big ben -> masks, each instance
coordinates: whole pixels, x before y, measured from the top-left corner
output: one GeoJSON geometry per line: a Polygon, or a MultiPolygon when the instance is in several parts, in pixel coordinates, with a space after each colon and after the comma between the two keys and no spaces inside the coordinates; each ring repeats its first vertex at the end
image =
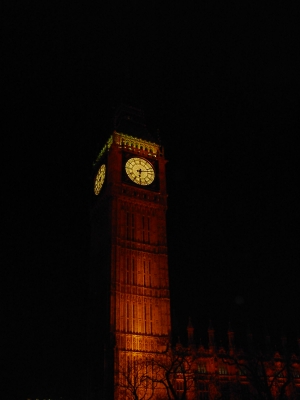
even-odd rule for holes
{"type": "Polygon", "coordinates": [[[122,106],[116,114],[112,133],[103,147],[94,164],[93,186],[93,198],[91,212],[91,220],[92,232],[90,290],[92,317],[90,329],[90,359],[93,370],[90,374],[90,397],[102,399],[126,399],[126,394],[120,382],[125,378],[121,376],[129,366],[142,360],[153,360],[165,351],[169,343],[171,326],[166,225],[167,198],[164,149],[150,135],[143,122],[143,115],[140,110],[122,106]]]}

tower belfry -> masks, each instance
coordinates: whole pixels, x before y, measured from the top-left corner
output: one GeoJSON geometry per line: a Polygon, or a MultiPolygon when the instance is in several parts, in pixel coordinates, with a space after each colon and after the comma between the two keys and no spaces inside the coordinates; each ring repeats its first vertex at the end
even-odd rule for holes
{"type": "Polygon", "coordinates": [[[90,341],[97,354],[93,359],[95,377],[91,376],[90,389],[94,398],[109,399],[118,399],[125,398],[121,383],[130,366],[146,360],[153,360],[166,350],[169,342],[171,326],[166,226],[167,199],[164,150],[152,137],[144,124],[143,113],[138,109],[123,106],[116,111],[113,131],[97,158],[95,163],[93,204],[91,212],[92,237],[91,254],[91,277],[92,321],[93,331],[90,341]]]}

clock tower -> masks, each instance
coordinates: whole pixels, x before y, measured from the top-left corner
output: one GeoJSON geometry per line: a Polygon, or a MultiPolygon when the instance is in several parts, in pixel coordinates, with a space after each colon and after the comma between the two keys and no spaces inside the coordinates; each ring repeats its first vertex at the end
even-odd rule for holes
{"type": "MultiPolygon", "coordinates": [[[[90,287],[91,309],[89,344],[90,352],[89,397],[97,399],[127,399],[126,382],[131,379],[128,375],[133,374],[133,369],[137,370],[139,364],[154,360],[165,351],[169,343],[171,326],[166,226],[167,199],[164,150],[151,136],[144,125],[142,111],[129,107],[122,106],[116,114],[113,131],[94,163],[93,198],[91,213],[92,234],[90,287]]],[[[138,387],[136,391],[141,391],[143,387],[138,387]]]]}

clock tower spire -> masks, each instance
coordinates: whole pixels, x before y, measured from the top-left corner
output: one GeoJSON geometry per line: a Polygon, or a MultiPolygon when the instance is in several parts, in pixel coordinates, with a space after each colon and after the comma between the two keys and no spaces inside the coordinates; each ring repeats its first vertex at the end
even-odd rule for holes
{"type": "MultiPolygon", "coordinates": [[[[97,352],[91,358],[95,378],[91,377],[90,391],[95,399],[125,399],[127,387],[123,383],[124,379],[130,379],[130,367],[160,357],[169,344],[171,327],[166,224],[167,201],[164,150],[152,137],[143,122],[143,113],[138,109],[122,106],[117,110],[114,121],[114,130],[99,154],[95,163],[93,204],[91,212],[92,237],[91,254],[91,271],[92,329],[90,342],[97,352]]],[[[136,390],[141,391],[143,386],[136,390]]]]}

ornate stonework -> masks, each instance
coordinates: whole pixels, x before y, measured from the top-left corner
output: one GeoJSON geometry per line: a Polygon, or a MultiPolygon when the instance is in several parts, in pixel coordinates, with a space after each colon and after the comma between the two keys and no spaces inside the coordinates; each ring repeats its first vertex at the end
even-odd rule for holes
{"type": "MultiPolygon", "coordinates": [[[[164,151],[158,144],[125,134],[114,131],[112,135],[100,153],[95,163],[96,167],[105,164],[107,172],[104,184],[93,208],[92,217],[96,220],[101,213],[108,213],[105,224],[97,224],[96,230],[107,229],[109,237],[108,248],[101,248],[106,260],[103,266],[108,273],[109,289],[109,328],[103,328],[109,330],[109,337],[115,338],[105,345],[110,348],[109,357],[114,356],[113,367],[114,378],[113,387],[107,388],[106,392],[114,391],[114,399],[124,398],[119,388],[121,370],[127,369],[126,365],[136,360],[156,359],[166,349],[166,345],[169,341],[171,328],[166,227],[166,205],[167,201],[164,151]],[[128,159],[132,157],[148,160],[155,172],[155,181],[153,185],[143,186],[127,181],[124,165],[124,156],[128,159]]],[[[100,237],[104,232],[96,232],[100,237]]],[[[109,359],[104,363],[109,366],[109,359]]],[[[99,260],[99,268],[103,261],[99,260]]],[[[107,373],[113,372],[108,369],[107,373]]]]}

